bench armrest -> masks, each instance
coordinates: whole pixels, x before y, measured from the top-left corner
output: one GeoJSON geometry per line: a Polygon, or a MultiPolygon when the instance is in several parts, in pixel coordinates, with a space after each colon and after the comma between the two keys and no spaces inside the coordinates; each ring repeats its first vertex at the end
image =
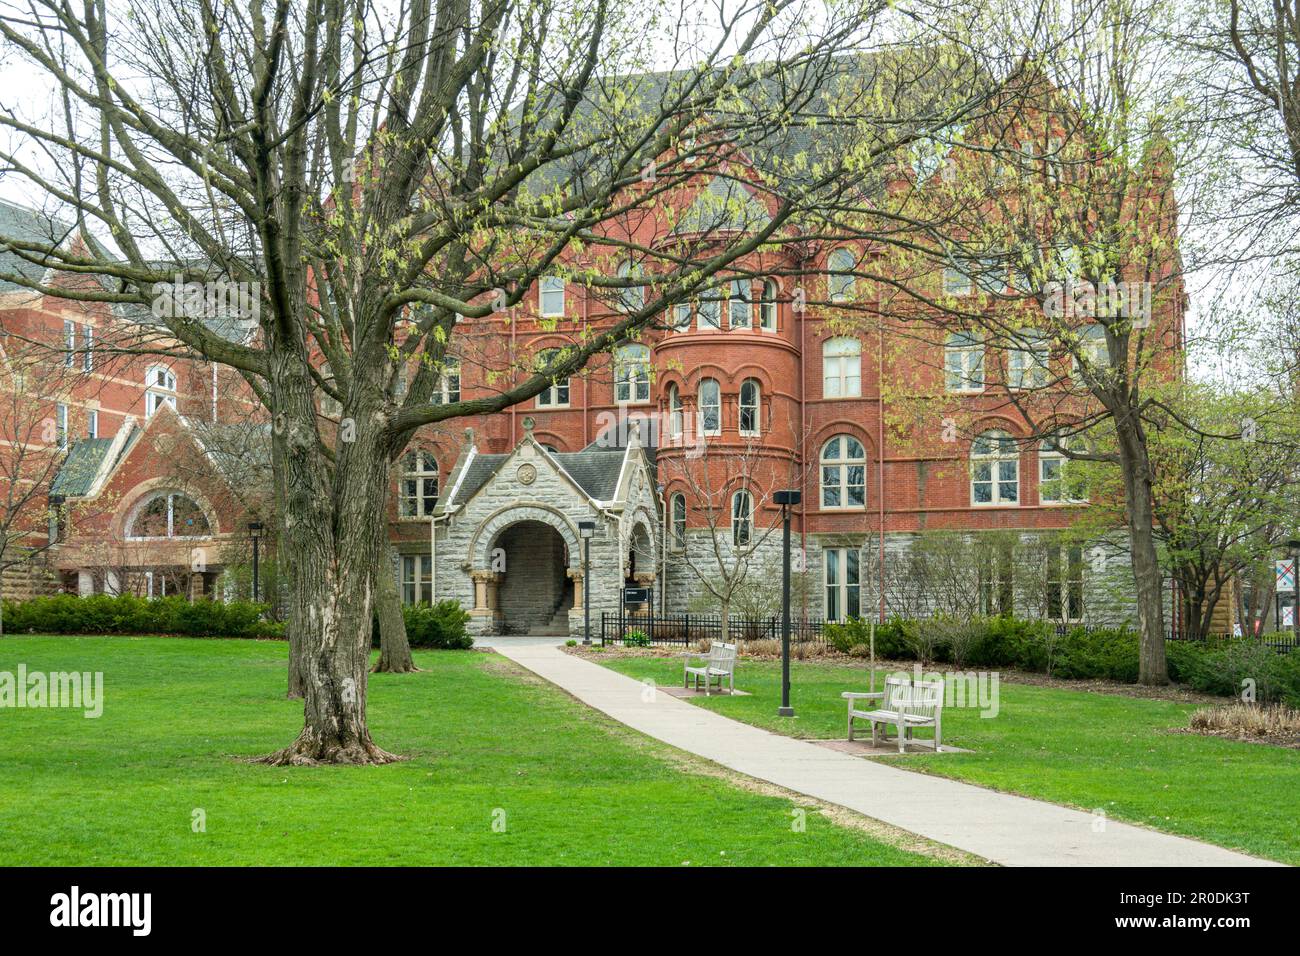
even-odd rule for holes
{"type": "Polygon", "coordinates": [[[842,692],[841,697],[848,700],[865,699],[884,699],[884,692],[842,692]]]}

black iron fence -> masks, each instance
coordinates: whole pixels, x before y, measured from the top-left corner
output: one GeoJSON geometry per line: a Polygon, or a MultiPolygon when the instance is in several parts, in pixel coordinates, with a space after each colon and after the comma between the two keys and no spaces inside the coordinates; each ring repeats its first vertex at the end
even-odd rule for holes
{"type": "MultiPolygon", "coordinates": [[[[718,615],[688,613],[660,615],[601,612],[600,639],[602,644],[691,645],[699,641],[722,640],[722,618],[718,615]]],[[[1165,635],[1169,641],[1192,641],[1205,644],[1218,645],[1235,641],[1252,640],[1286,654],[1300,645],[1295,633],[1290,631],[1242,637],[1229,634],[1213,634],[1194,638],[1172,629],[1165,635]]],[[[728,641],[781,640],[781,619],[775,616],[758,618],[732,615],[728,622],[728,641]]],[[[791,640],[798,642],[826,642],[824,623],[821,619],[791,621],[791,640]]],[[[1055,631],[1059,637],[1077,629],[1089,632],[1113,629],[1114,625],[1055,623],[1055,631]]]]}
{"type": "MultiPolygon", "coordinates": [[[[621,615],[617,613],[602,612],[600,634],[601,644],[691,645],[698,641],[722,640],[722,618],[717,615],[683,614],[653,615],[621,615]]],[[[755,618],[732,615],[728,619],[727,636],[729,641],[781,640],[782,625],[779,617],[755,618]]],[[[797,642],[824,641],[823,621],[819,620],[791,620],[791,640],[797,642]]]]}

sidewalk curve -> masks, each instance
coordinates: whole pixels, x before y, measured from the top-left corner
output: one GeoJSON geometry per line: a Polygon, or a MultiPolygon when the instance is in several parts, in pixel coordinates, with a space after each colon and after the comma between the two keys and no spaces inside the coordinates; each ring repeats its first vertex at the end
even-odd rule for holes
{"type": "Polygon", "coordinates": [[[744,724],[663,693],[646,694],[643,683],[559,650],[554,644],[501,641],[495,650],[594,708],[637,731],[741,773],[850,810],[1008,866],[1271,866],[1282,865],[1193,840],[1108,820],[1098,832],[1092,814],[926,774],[907,771],[744,724]]]}

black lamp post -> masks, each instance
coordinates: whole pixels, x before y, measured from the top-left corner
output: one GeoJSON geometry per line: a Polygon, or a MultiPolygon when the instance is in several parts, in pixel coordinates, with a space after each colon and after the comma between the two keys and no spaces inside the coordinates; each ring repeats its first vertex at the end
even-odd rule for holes
{"type": "Polygon", "coordinates": [[[257,603],[260,598],[259,573],[259,543],[263,525],[260,521],[248,522],[247,527],[252,541],[253,549],[252,580],[253,602],[257,603]]]}
{"type": "Polygon", "coordinates": [[[781,705],[778,709],[778,716],[793,717],[794,711],[790,703],[790,594],[791,572],[790,549],[791,540],[790,509],[801,502],[801,492],[792,488],[775,492],[774,501],[782,506],[783,538],[782,567],[782,694],[781,705]]]}
{"type": "Polygon", "coordinates": [[[583,594],[584,616],[584,636],[583,645],[591,646],[590,629],[590,611],[591,583],[589,573],[589,567],[590,541],[594,534],[596,526],[595,521],[579,521],[578,526],[583,545],[583,594]]]}

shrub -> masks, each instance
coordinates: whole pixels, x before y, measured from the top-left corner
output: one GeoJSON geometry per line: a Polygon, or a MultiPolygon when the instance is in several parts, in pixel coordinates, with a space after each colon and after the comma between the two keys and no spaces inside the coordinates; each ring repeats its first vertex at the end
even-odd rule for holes
{"type": "Polygon", "coordinates": [[[1107,679],[1132,683],[1137,681],[1139,670],[1139,641],[1137,633],[1128,627],[1087,629],[1078,627],[1069,631],[1059,643],[1054,671],[1055,676],[1070,679],[1107,679]]]}
{"type": "Polygon", "coordinates": [[[936,660],[939,650],[948,646],[949,632],[954,623],[954,619],[937,615],[935,618],[905,621],[901,629],[902,639],[911,656],[926,664],[936,660]]]}
{"type": "Polygon", "coordinates": [[[473,639],[466,628],[471,617],[456,600],[446,599],[432,606],[425,604],[402,607],[408,640],[411,647],[445,649],[467,649],[473,646],[473,639]]]}
{"type": "Polygon", "coordinates": [[[268,605],[248,602],[190,601],[180,596],[146,599],[130,595],[97,595],[85,597],[63,594],[35,598],[22,602],[4,601],[3,609],[5,630],[10,632],[64,634],[174,634],[201,637],[263,637],[283,635],[283,627],[273,627],[261,619],[268,605]]]}
{"type": "Polygon", "coordinates": [[[651,642],[649,637],[643,630],[635,629],[625,633],[622,644],[626,647],[649,647],[651,642]]]}
{"type": "MultiPolygon", "coordinates": [[[[842,653],[858,656],[869,656],[871,639],[871,621],[858,618],[852,618],[844,622],[827,622],[824,626],[824,632],[827,643],[842,653]]],[[[896,616],[883,623],[877,623],[875,629],[875,650],[877,658],[890,659],[907,658],[913,656],[903,635],[905,626],[912,623],[896,616]]]]}

